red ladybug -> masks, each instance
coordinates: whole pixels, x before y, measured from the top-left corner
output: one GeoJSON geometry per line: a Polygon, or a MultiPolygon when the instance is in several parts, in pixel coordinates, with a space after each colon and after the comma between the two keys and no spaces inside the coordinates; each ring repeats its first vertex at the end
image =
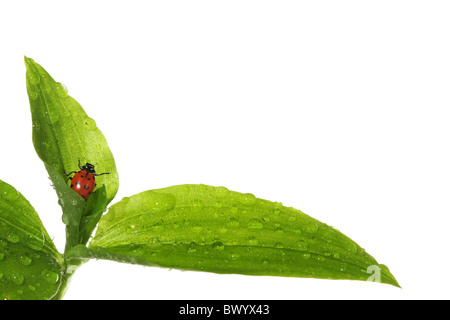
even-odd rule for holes
{"type": "Polygon", "coordinates": [[[70,187],[86,200],[87,200],[92,193],[96,185],[95,180],[95,176],[101,176],[99,175],[110,174],[108,173],[104,173],[98,174],[95,172],[94,165],[87,163],[83,166],[80,165],[80,161],[78,161],[78,166],[80,169],[80,171],[73,171],[65,175],[68,176],[74,173],[76,174],[72,177],[69,177],[66,182],[70,179],[71,183],[70,187]]]}

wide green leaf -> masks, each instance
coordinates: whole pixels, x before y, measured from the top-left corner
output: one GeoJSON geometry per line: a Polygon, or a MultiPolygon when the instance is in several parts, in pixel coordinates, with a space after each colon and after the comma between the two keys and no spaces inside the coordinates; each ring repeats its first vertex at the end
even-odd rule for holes
{"type": "Polygon", "coordinates": [[[49,73],[32,59],[25,57],[26,70],[26,84],[31,108],[33,129],[33,142],[37,153],[44,163],[47,169],[52,166],[58,174],[65,177],[64,172],[79,171],[78,162],[84,163],[88,162],[94,165],[97,172],[106,172],[111,174],[99,176],[96,180],[99,188],[102,184],[106,186],[108,204],[114,197],[119,187],[118,175],[113,157],[105,138],[93,119],[89,117],[79,103],[69,95],[64,85],[54,80],[49,73]]]}
{"type": "Polygon", "coordinates": [[[373,280],[398,286],[397,282],[386,266],[380,264],[355,242],[337,230],[315,219],[296,209],[286,207],[281,204],[257,198],[253,194],[233,192],[223,187],[214,187],[203,185],[180,185],[161,189],[142,192],[114,204],[100,221],[97,231],[88,248],[77,246],[67,255],[79,258],[99,258],[146,265],[221,273],[322,278],[331,279],[373,280]]]}
{"type": "Polygon", "coordinates": [[[61,295],[65,283],[63,275],[64,263],[62,256],[57,250],[34,209],[26,199],[12,186],[0,180],[0,300],[7,299],[54,299],[61,295]]]}

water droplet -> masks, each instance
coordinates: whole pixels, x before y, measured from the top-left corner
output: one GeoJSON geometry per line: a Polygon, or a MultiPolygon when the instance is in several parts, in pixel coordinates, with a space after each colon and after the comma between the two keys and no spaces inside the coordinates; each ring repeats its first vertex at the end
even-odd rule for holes
{"type": "Polygon", "coordinates": [[[240,225],[239,221],[233,218],[230,218],[228,225],[228,226],[232,228],[236,228],[240,226],[240,225]]]}
{"type": "Polygon", "coordinates": [[[312,222],[310,223],[308,223],[303,226],[303,231],[310,234],[316,233],[318,231],[319,227],[316,223],[312,222]]]}
{"type": "Polygon", "coordinates": [[[262,261],[263,265],[266,265],[270,262],[266,259],[263,259],[262,261]]]}
{"type": "Polygon", "coordinates": [[[67,96],[68,95],[68,91],[64,84],[57,82],[55,86],[55,91],[57,95],[61,98],[63,98],[67,96]]]}
{"type": "Polygon", "coordinates": [[[346,263],[342,263],[340,266],[340,270],[341,272],[345,272],[347,270],[348,266],[348,264],[346,263]]]}
{"type": "Polygon", "coordinates": [[[223,242],[217,241],[215,242],[211,245],[213,249],[219,250],[223,250],[224,248],[224,244],[222,243],[223,242]]]}
{"type": "Polygon", "coordinates": [[[92,118],[86,117],[88,118],[85,118],[84,122],[83,122],[86,129],[91,130],[95,129],[96,127],[96,123],[92,118]]]}
{"type": "MultiPolygon", "coordinates": [[[[274,247],[277,248],[284,248],[283,244],[280,242],[276,242],[275,244],[274,242],[274,247]]],[[[283,253],[284,255],[284,252],[283,253]]]]}
{"type": "Polygon", "coordinates": [[[340,258],[340,254],[339,253],[335,253],[332,255],[334,259],[339,259],[340,258]]]}
{"type": "Polygon", "coordinates": [[[253,194],[249,193],[245,193],[247,194],[242,194],[239,200],[243,205],[249,206],[253,206],[256,202],[256,198],[253,194]]]}
{"type": "Polygon", "coordinates": [[[232,254],[231,256],[231,260],[236,260],[240,258],[240,255],[235,253],[236,254],[232,254]]]}
{"type": "Polygon", "coordinates": [[[215,195],[219,198],[224,198],[228,196],[229,192],[229,190],[225,187],[218,187],[216,188],[215,189],[215,195]]]}
{"type": "Polygon", "coordinates": [[[254,219],[249,222],[248,227],[252,229],[261,229],[263,228],[263,224],[258,220],[256,219],[254,219]]]}
{"type": "Polygon", "coordinates": [[[150,213],[157,214],[166,213],[167,211],[172,210],[175,206],[175,201],[176,203],[175,196],[172,194],[162,194],[154,192],[150,192],[152,193],[146,193],[146,194],[149,198],[147,203],[150,211],[150,213]]]}
{"type": "Polygon", "coordinates": [[[31,84],[35,86],[39,84],[40,81],[40,77],[33,72],[34,71],[28,70],[27,69],[26,75],[27,79],[31,84]]]}
{"type": "Polygon", "coordinates": [[[35,287],[30,284],[30,286],[29,284],[27,288],[29,289],[29,290],[34,292],[36,289],[35,287]]]}
{"type": "Polygon", "coordinates": [[[31,264],[32,260],[32,259],[27,256],[19,256],[18,261],[19,259],[19,261],[22,265],[26,265],[26,266],[31,264]]]}
{"type": "Polygon", "coordinates": [[[303,252],[302,257],[307,260],[310,259],[311,255],[308,253],[304,253],[303,252]]]}
{"type": "Polygon", "coordinates": [[[142,255],[144,252],[144,248],[140,245],[132,244],[129,249],[128,252],[134,255],[142,255]]]}
{"type": "Polygon", "coordinates": [[[248,244],[252,246],[257,246],[259,244],[259,240],[254,237],[252,237],[248,239],[248,244]]]}
{"type": "Polygon", "coordinates": [[[125,233],[130,234],[134,231],[135,227],[135,225],[133,224],[129,226],[125,229],[125,233]]]}
{"type": "Polygon", "coordinates": [[[17,243],[19,240],[19,236],[17,234],[11,233],[7,235],[6,238],[6,239],[12,243],[17,243]]]}
{"type": "Polygon", "coordinates": [[[35,101],[38,97],[38,92],[36,90],[29,88],[28,91],[28,95],[31,100],[35,101]]]}
{"type": "Polygon", "coordinates": [[[15,274],[11,274],[11,278],[10,278],[12,282],[16,285],[21,285],[24,281],[24,276],[20,274],[14,273],[15,274]]]}
{"type": "Polygon", "coordinates": [[[202,211],[204,207],[203,202],[199,199],[194,199],[192,202],[192,207],[191,207],[194,212],[198,212],[202,211]]]}
{"type": "Polygon", "coordinates": [[[356,244],[352,243],[350,243],[347,249],[348,251],[353,253],[357,253],[358,250],[356,244]]]}
{"type": "Polygon", "coordinates": [[[281,209],[283,206],[284,205],[280,202],[274,202],[274,207],[277,209],[281,209]]]}
{"type": "Polygon", "coordinates": [[[42,238],[40,239],[35,238],[34,236],[30,235],[26,238],[26,243],[31,249],[38,250],[42,250],[42,249],[44,245],[45,239],[44,235],[41,230],[42,236],[42,238]]]}
{"type": "Polygon", "coordinates": [[[308,250],[308,245],[306,241],[302,240],[301,240],[298,245],[299,250],[304,251],[308,250]]]}
{"type": "Polygon", "coordinates": [[[323,256],[317,256],[317,261],[322,262],[326,261],[326,258],[323,256]]]}
{"type": "Polygon", "coordinates": [[[59,275],[56,273],[52,271],[45,269],[47,270],[43,270],[41,274],[42,278],[48,283],[50,284],[54,284],[57,283],[58,279],[59,279],[59,275]]]}
{"type": "Polygon", "coordinates": [[[188,247],[187,252],[190,253],[195,253],[197,250],[197,244],[195,242],[191,242],[188,247]]]}
{"type": "Polygon", "coordinates": [[[5,184],[2,189],[0,196],[11,202],[17,200],[19,197],[19,193],[14,187],[5,184]]]}

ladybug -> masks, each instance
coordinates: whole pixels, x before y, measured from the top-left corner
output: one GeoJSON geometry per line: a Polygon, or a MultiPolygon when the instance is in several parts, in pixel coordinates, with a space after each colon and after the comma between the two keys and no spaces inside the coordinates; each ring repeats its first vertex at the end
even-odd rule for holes
{"type": "Polygon", "coordinates": [[[101,176],[99,175],[110,174],[108,173],[104,173],[98,174],[95,172],[94,165],[87,163],[83,166],[80,165],[80,161],[78,161],[78,166],[80,169],[80,171],[73,171],[65,175],[68,176],[75,173],[73,177],[69,177],[66,181],[71,180],[71,184],[70,187],[86,200],[87,200],[92,193],[96,185],[95,180],[95,176],[101,176]]]}

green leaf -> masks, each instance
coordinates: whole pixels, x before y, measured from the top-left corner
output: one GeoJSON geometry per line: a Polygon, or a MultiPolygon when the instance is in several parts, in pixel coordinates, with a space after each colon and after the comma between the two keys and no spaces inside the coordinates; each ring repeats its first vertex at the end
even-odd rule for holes
{"type": "Polygon", "coordinates": [[[79,244],[80,235],[80,231],[79,229],[82,215],[86,207],[86,201],[66,185],[65,180],[58,170],[51,166],[46,166],[50,178],[53,182],[53,186],[57,192],[58,200],[63,212],[62,219],[66,227],[66,240],[65,251],[78,244],[79,244]]]}
{"type": "Polygon", "coordinates": [[[64,172],[78,171],[78,160],[82,163],[88,162],[94,165],[97,172],[101,173],[106,172],[111,174],[99,176],[96,180],[98,187],[105,185],[106,187],[108,204],[114,197],[119,187],[118,175],[113,156],[103,135],[93,119],[89,117],[77,101],[70,96],[65,88],[61,83],[57,82],[38,64],[29,58],[25,57],[26,70],[26,84],[31,108],[33,128],[33,142],[37,153],[45,164],[46,168],[52,167],[64,178],[64,172]]]}
{"type": "Polygon", "coordinates": [[[62,257],[55,247],[33,207],[14,187],[0,180],[0,300],[7,299],[54,299],[60,296],[65,286],[63,271],[64,262],[62,257]]]}
{"type": "Polygon", "coordinates": [[[246,194],[230,191],[223,187],[214,187],[203,185],[180,185],[167,188],[144,192],[122,200],[110,207],[109,211],[100,221],[97,231],[88,248],[77,246],[68,255],[69,257],[109,259],[124,262],[154,266],[221,273],[299,277],[308,277],[330,279],[373,280],[398,286],[397,282],[386,266],[380,264],[356,243],[337,230],[293,208],[286,207],[281,204],[257,198],[251,194],[246,194]]]}
{"type": "Polygon", "coordinates": [[[106,211],[106,190],[103,185],[101,188],[94,192],[94,194],[88,199],[87,204],[81,217],[79,229],[79,239],[78,243],[83,244],[87,243],[91,235],[97,224],[102,216],[102,213],[106,211]]]}

